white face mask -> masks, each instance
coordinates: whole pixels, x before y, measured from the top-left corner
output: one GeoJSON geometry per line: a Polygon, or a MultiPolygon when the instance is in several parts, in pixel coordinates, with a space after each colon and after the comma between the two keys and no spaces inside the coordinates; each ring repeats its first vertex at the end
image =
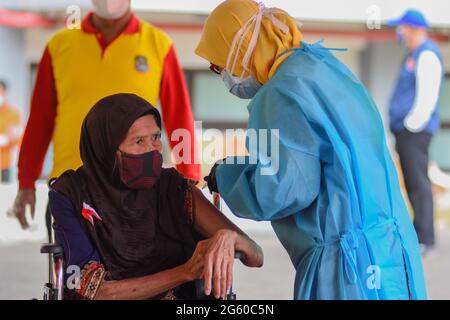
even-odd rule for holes
{"type": "Polygon", "coordinates": [[[2,105],[4,104],[6,100],[4,95],[0,95],[0,106],[4,106],[2,105]]]}
{"type": "Polygon", "coordinates": [[[130,6],[130,0],[92,0],[93,9],[96,15],[104,19],[112,20],[117,19],[123,16],[128,10],[130,6]]]}
{"type": "Polygon", "coordinates": [[[250,74],[249,67],[250,61],[257,43],[257,40],[259,35],[263,16],[268,18],[285,34],[289,32],[289,28],[282,22],[273,15],[273,13],[282,12],[275,8],[266,8],[263,3],[259,3],[258,12],[247,21],[236,34],[231,45],[230,51],[228,55],[226,66],[222,72],[222,78],[225,84],[231,93],[243,99],[251,99],[262,85],[250,74]],[[237,76],[232,76],[235,70],[238,57],[243,43],[246,36],[251,30],[254,23],[254,30],[246,52],[243,58],[242,64],[243,68],[241,75],[237,76]],[[231,62],[234,53],[234,59],[232,63],[231,62]],[[248,76],[244,76],[247,72],[248,76]],[[237,45],[237,49],[235,50],[236,45],[237,45]]]}
{"type": "Polygon", "coordinates": [[[222,79],[230,93],[242,99],[252,99],[256,94],[260,87],[262,86],[252,75],[245,79],[239,78],[241,77],[236,77],[231,74],[226,70],[223,70],[222,75],[222,79]]]}

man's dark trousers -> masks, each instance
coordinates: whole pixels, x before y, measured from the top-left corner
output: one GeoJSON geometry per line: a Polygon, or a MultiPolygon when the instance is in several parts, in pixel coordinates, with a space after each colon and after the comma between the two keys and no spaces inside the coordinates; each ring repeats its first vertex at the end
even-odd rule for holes
{"type": "Polygon", "coordinates": [[[396,134],[396,148],[399,155],[407,193],[414,212],[414,226],[418,236],[419,243],[430,246],[434,244],[435,240],[434,230],[432,186],[428,176],[429,148],[432,136],[433,135],[425,131],[414,133],[405,129],[396,134]]]}

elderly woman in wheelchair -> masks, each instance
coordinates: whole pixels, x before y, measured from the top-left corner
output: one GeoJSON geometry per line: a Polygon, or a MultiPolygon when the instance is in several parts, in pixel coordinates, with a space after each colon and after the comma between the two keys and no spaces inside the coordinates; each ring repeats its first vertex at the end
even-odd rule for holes
{"type": "Polygon", "coordinates": [[[116,94],[102,99],[96,103],[84,120],[81,131],[80,150],[83,165],[76,170],[69,170],[50,182],[49,202],[54,221],[55,236],[64,253],[65,284],[64,298],[81,299],[197,299],[196,281],[200,279],[204,281],[203,291],[206,296],[213,294],[215,298],[225,298],[231,286],[235,251],[243,253],[241,261],[249,267],[260,267],[263,263],[263,255],[260,247],[210,203],[192,182],[172,168],[162,168],[161,118],[159,112],[145,100],[133,94],[116,94]],[[81,270],[75,282],[70,282],[73,270],[81,270]]]}

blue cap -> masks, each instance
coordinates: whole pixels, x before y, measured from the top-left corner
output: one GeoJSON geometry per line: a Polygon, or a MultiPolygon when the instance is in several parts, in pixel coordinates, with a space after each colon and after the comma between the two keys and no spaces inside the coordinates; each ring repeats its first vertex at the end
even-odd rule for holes
{"type": "Polygon", "coordinates": [[[397,26],[403,24],[405,24],[413,27],[422,28],[428,28],[429,26],[424,16],[420,11],[411,9],[405,12],[402,17],[393,20],[389,20],[388,19],[387,24],[393,26],[397,26]]]}

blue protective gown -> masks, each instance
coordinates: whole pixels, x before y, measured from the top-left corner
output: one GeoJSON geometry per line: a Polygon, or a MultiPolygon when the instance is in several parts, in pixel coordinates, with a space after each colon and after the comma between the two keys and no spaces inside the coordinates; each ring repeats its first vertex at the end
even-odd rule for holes
{"type": "MultiPolygon", "coordinates": [[[[271,165],[262,153],[255,158],[226,159],[236,163],[218,165],[216,173],[218,189],[224,200],[235,215],[254,220],[270,220],[276,234],[287,251],[296,270],[294,299],[426,299],[426,292],[418,240],[401,193],[395,167],[388,150],[381,118],[374,102],[362,84],[352,72],[319,43],[311,44],[302,43],[302,48],[297,50],[281,64],[275,75],[260,89],[249,105],[249,129],[278,129],[279,145],[279,170],[273,175],[262,175],[261,170],[271,165]]],[[[270,155],[271,145],[269,140],[266,154],[270,155]]],[[[249,149],[249,136],[247,136],[247,149],[249,149]]]]}

